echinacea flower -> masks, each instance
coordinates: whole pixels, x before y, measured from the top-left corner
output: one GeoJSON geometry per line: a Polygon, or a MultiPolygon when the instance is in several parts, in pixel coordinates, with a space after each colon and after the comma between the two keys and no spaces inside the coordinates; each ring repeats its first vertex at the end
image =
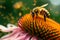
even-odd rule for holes
{"type": "MultiPolygon", "coordinates": [[[[18,27],[15,28],[13,28],[14,30],[12,30],[13,32],[3,37],[0,40],[42,40],[43,39],[43,40],[55,40],[56,39],[56,40],[60,40],[60,25],[56,22],[49,18],[46,18],[46,22],[44,21],[44,17],[42,15],[40,15],[36,18],[35,16],[33,21],[32,15],[31,14],[27,14],[21,18],[22,18],[18,21],[18,27]]],[[[8,29],[7,32],[8,32],[8,29]]],[[[10,29],[9,29],[10,30],[10,29]]],[[[10,32],[10,31],[9,32],[10,32]]]]}
{"type": "MultiPolygon", "coordinates": [[[[1,26],[0,29],[1,29],[1,31],[3,31],[3,32],[9,32],[12,31],[13,32],[5,36],[3,36],[2,38],[0,38],[0,40],[60,40],[60,24],[51,19],[48,16],[50,15],[46,14],[45,13],[48,13],[48,11],[43,8],[41,8],[42,9],[42,12],[41,12],[41,10],[36,10],[34,9],[32,13],[24,15],[22,18],[19,19],[19,21],[18,21],[18,27],[15,26],[10,26],[8,25],[8,28],[6,28],[1,26]],[[35,15],[34,13],[36,13],[35,15]],[[42,13],[44,13],[42,14],[42,13]],[[35,10],[35,11],[34,10],[35,10]],[[43,14],[44,14],[44,15],[43,14]]],[[[38,9],[41,7],[38,7],[38,9]]],[[[45,6],[45,5],[44,5],[45,6]]]]}

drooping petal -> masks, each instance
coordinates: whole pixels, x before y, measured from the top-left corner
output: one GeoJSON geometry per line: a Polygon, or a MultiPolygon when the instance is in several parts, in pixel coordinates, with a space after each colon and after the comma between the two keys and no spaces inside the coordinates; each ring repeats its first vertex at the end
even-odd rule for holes
{"type": "Polygon", "coordinates": [[[0,25],[0,31],[4,32],[8,32],[12,31],[18,27],[12,24],[7,24],[7,27],[6,27],[2,25],[0,25]]]}
{"type": "MultiPolygon", "coordinates": [[[[19,27],[17,28],[16,29],[12,31],[13,32],[9,34],[2,37],[3,39],[8,37],[12,37],[10,36],[17,34],[15,33],[19,33],[21,29],[19,27]]],[[[22,32],[21,31],[21,33],[22,33],[22,32]]]]}
{"type": "Polygon", "coordinates": [[[12,31],[18,27],[12,24],[7,24],[7,28],[11,31],[12,31]]]}
{"type": "Polygon", "coordinates": [[[6,31],[7,29],[5,26],[1,25],[0,25],[0,31],[4,32],[8,32],[6,31]]]}
{"type": "Polygon", "coordinates": [[[10,28],[15,28],[18,27],[12,24],[7,24],[7,27],[10,28]]]}

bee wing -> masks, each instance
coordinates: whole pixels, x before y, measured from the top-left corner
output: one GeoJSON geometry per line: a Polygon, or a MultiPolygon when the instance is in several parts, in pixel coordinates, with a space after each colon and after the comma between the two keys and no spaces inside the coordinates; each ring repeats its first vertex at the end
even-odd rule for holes
{"type": "Polygon", "coordinates": [[[44,7],[48,5],[48,4],[49,3],[45,4],[39,7],[44,7]]]}

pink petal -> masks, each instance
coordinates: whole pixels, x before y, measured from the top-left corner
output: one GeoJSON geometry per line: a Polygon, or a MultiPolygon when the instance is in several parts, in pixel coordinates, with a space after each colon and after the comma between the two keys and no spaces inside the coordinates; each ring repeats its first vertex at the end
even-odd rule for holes
{"type": "Polygon", "coordinates": [[[38,38],[34,36],[30,39],[33,40],[38,40],[38,38]]]}
{"type": "Polygon", "coordinates": [[[24,34],[16,38],[18,40],[24,40],[26,36],[27,34],[28,36],[27,32],[26,34],[24,34]]]}
{"type": "Polygon", "coordinates": [[[31,37],[32,36],[28,34],[25,38],[25,40],[30,40],[31,37]]]}

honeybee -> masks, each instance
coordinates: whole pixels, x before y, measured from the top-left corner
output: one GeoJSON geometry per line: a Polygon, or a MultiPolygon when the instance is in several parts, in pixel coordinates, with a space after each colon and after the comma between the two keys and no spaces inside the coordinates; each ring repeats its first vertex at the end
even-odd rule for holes
{"type": "Polygon", "coordinates": [[[45,16],[44,17],[44,21],[46,21],[46,16],[48,19],[50,15],[47,9],[43,8],[49,4],[44,4],[46,5],[43,5],[39,7],[35,7],[32,11],[32,15],[34,18],[34,15],[38,16],[38,14],[45,16]]]}

